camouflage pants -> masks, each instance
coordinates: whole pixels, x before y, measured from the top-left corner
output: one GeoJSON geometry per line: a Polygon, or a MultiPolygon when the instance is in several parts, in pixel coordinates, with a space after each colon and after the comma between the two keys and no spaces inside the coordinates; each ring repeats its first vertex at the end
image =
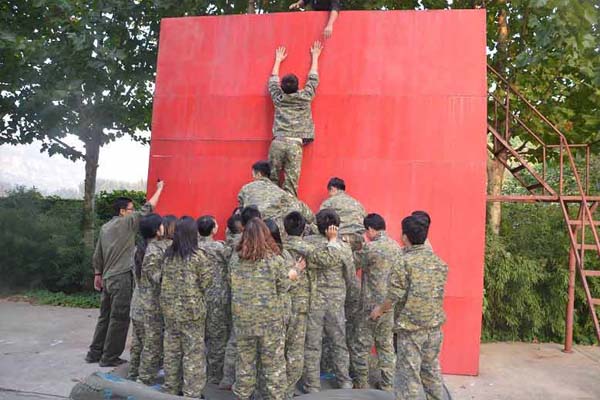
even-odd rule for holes
{"type": "Polygon", "coordinates": [[[204,336],[205,318],[200,318],[196,320],[180,321],[165,319],[164,354],[164,363],[165,381],[163,387],[166,392],[176,395],[181,391],[185,397],[200,398],[206,383],[206,366],[204,336]]]}
{"type": "Polygon", "coordinates": [[[279,327],[268,333],[262,336],[237,336],[237,353],[236,376],[233,392],[240,400],[249,400],[256,388],[257,377],[257,361],[260,360],[260,368],[258,372],[262,374],[262,379],[265,383],[265,398],[272,400],[283,400],[286,387],[286,379],[284,349],[284,335],[283,328],[279,327]]]}
{"type": "Polygon", "coordinates": [[[397,354],[395,383],[394,387],[396,400],[412,399],[421,400],[443,400],[443,381],[439,361],[439,356],[443,335],[440,328],[415,331],[403,331],[397,332],[397,354]]]}
{"type": "Polygon", "coordinates": [[[358,374],[354,368],[357,364],[358,355],[360,350],[360,344],[358,340],[358,330],[361,316],[360,307],[359,293],[351,293],[351,290],[348,290],[345,304],[346,326],[346,341],[349,353],[350,365],[349,371],[351,376],[354,377],[358,374]]]}
{"type": "Polygon", "coordinates": [[[380,389],[387,391],[393,391],[395,356],[393,342],[393,313],[388,313],[382,316],[379,320],[375,321],[369,319],[369,315],[362,313],[361,317],[358,321],[357,338],[358,345],[357,354],[354,367],[356,388],[368,388],[369,364],[370,353],[374,343],[377,353],[378,363],[378,367],[381,374],[380,389]]]}
{"type": "Polygon", "coordinates": [[[235,381],[236,366],[237,354],[237,342],[235,334],[233,329],[232,329],[228,340],[225,352],[223,371],[223,378],[221,379],[220,386],[231,386],[235,381]]]}
{"type": "Polygon", "coordinates": [[[306,336],[307,318],[307,314],[304,312],[300,313],[293,313],[287,326],[286,330],[285,349],[287,384],[287,389],[286,394],[287,398],[291,398],[294,393],[296,385],[302,376],[304,365],[304,349],[306,336]]]}
{"type": "Polygon", "coordinates": [[[305,390],[309,392],[316,392],[320,390],[320,363],[322,351],[322,343],[323,333],[331,339],[332,347],[332,369],[335,374],[338,385],[342,388],[351,388],[352,384],[348,373],[349,367],[349,356],[346,339],[345,311],[343,305],[330,304],[329,309],[311,310],[308,315],[305,348],[305,376],[304,378],[305,390]]]}
{"type": "Polygon", "coordinates": [[[269,151],[269,160],[271,163],[271,180],[279,185],[280,179],[280,173],[283,169],[284,175],[283,184],[280,185],[282,189],[297,197],[298,184],[301,170],[302,156],[303,153],[302,144],[288,139],[273,139],[269,151]]]}
{"type": "Polygon", "coordinates": [[[207,369],[207,374],[209,382],[214,383],[219,383],[223,377],[223,369],[227,343],[230,329],[229,324],[230,319],[228,310],[229,310],[228,304],[216,303],[208,303],[206,327],[207,369]]]}
{"type": "Polygon", "coordinates": [[[87,358],[109,362],[115,361],[121,355],[125,348],[130,320],[130,307],[133,288],[132,274],[129,272],[117,275],[104,280],[104,288],[101,295],[100,315],[98,319],[93,339],[88,352],[87,358]]]}
{"type": "Polygon", "coordinates": [[[130,359],[129,366],[128,379],[136,379],[138,376],[140,361],[140,356],[142,352],[144,343],[144,325],[142,321],[131,319],[132,327],[132,339],[130,351],[130,359]]]}
{"type": "Polygon", "coordinates": [[[150,385],[155,382],[160,365],[161,357],[163,353],[163,331],[164,325],[161,314],[158,310],[154,315],[147,312],[144,315],[144,342],[141,354],[138,379],[139,382],[150,385]]]}

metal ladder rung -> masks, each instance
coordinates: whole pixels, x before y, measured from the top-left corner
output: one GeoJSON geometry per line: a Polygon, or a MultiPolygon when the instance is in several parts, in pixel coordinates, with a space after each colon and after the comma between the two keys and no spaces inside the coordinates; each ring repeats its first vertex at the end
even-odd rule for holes
{"type": "Polygon", "coordinates": [[[584,270],[583,273],[585,276],[592,277],[600,277],[600,270],[584,270]]]}
{"type": "Polygon", "coordinates": [[[585,244],[583,245],[578,243],[576,247],[578,249],[576,250],[581,250],[582,246],[584,250],[596,250],[599,248],[594,244],[585,244]]]}
{"type": "Polygon", "coordinates": [[[540,183],[537,183],[526,187],[527,190],[530,191],[543,187],[544,186],[540,183]]]}
{"type": "Polygon", "coordinates": [[[513,174],[515,174],[526,168],[525,165],[521,164],[509,170],[513,174]]]}
{"type": "Polygon", "coordinates": [[[600,306],[600,299],[592,299],[592,304],[596,306],[600,306]]]}
{"type": "MultiPolygon", "coordinates": [[[[580,226],[584,225],[586,226],[590,226],[590,223],[586,220],[582,225],[582,221],[580,220],[569,220],[569,224],[575,226],[580,226]]],[[[600,221],[592,221],[593,225],[598,226],[600,226],[600,221]]]]}

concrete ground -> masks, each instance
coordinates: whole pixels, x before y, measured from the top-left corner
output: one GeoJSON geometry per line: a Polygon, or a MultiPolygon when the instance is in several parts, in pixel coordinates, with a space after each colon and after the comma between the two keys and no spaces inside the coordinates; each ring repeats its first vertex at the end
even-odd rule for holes
{"type": "MultiPolygon", "coordinates": [[[[29,304],[0,300],[0,400],[66,398],[77,381],[98,370],[110,371],[109,367],[101,370],[97,364],[87,364],[83,360],[88,347],[99,311],[45,306],[33,306],[29,304]]],[[[600,347],[578,346],[572,354],[563,354],[559,344],[494,343],[481,345],[480,372],[479,377],[445,376],[445,382],[455,400],[479,399],[483,400],[538,399],[600,399],[600,347]]]]}

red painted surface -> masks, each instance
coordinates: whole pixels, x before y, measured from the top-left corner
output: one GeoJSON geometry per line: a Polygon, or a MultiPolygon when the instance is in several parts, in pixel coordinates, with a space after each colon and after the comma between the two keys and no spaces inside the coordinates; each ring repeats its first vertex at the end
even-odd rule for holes
{"type": "MultiPolygon", "coordinates": [[[[401,218],[414,210],[426,210],[432,215],[430,238],[436,252],[450,265],[445,304],[448,316],[441,360],[445,373],[477,375],[482,301],[486,179],[486,96],[485,11],[396,12],[343,12],[336,25],[333,38],[327,41],[320,62],[321,81],[313,107],[317,140],[305,148],[299,194],[315,211],[326,195],[326,183],[332,175],[345,178],[349,193],[361,200],[369,212],[378,212],[386,218],[391,236],[399,240],[401,218]]],[[[280,73],[296,72],[303,82],[310,66],[309,46],[321,34],[327,14],[306,12],[263,15],[167,19],[162,21],[153,119],[149,179],[151,192],[158,177],[167,181],[158,212],[192,215],[215,214],[222,227],[235,205],[238,189],[250,179],[250,166],[255,160],[267,158],[274,109],[266,89],[276,46],[286,45],[290,53],[280,73]]]]}

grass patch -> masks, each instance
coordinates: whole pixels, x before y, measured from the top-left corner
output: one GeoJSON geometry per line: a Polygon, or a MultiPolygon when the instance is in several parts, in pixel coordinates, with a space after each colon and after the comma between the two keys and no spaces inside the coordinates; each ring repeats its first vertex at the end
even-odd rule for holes
{"type": "Polygon", "coordinates": [[[58,306],[80,308],[98,308],[100,305],[100,294],[93,292],[83,292],[68,294],[61,292],[51,292],[47,290],[30,290],[13,297],[13,298],[27,301],[33,304],[49,305],[58,306]]]}

